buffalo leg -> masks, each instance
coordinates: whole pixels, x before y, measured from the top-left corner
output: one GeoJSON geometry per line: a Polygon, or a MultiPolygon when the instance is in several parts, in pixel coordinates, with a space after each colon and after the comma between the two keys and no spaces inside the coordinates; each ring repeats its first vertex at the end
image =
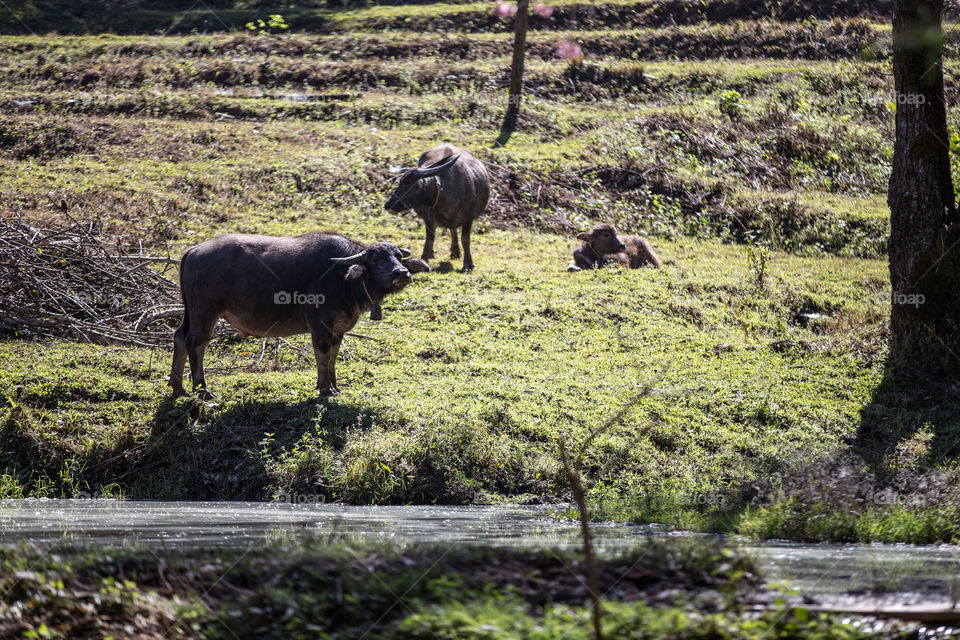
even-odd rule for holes
{"type": "Polygon", "coordinates": [[[432,222],[427,222],[426,227],[426,236],[422,255],[422,259],[429,260],[434,258],[435,227],[432,222]]]}
{"type": "Polygon", "coordinates": [[[171,373],[167,384],[172,387],[174,396],[182,396],[186,394],[182,381],[185,363],[187,358],[187,337],[189,329],[189,322],[186,308],[185,308],[183,321],[174,334],[174,352],[171,373]]]}
{"type": "Polygon", "coordinates": [[[592,269],[596,267],[597,261],[595,257],[591,258],[591,256],[597,255],[591,252],[589,257],[581,247],[573,251],[573,259],[568,266],[568,271],[572,272],[587,269],[592,269]]]}
{"type": "Polygon", "coordinates": [[[457,228],[451,228],[450,231],[451,238],[451,242],[450,257],[453,259],[459,259],[461,255],[460,247],[458,241],[457,228]]]}
{"type": "Polygon", "coordinates": [[[331,342],[331,346],[327,361],[327,378],[329,382],[330,389],[336,394],[340,394],[340,389],[337,383],[335,367],[340,347],[342,343],[342,336],[334,336],[331,342]]]}
{"type": "Polygon", "coordinates": [[[198,322],[191,319],[191,323],[186,333],[185,340],[185,346],[189,357],[192,383],[194,392],[199,394],[203,399],[210,399],[214,397],[206,388],[203,366],[203,360],[206,349],[212,337],[219,316],[210,316],[208,317],[201,317],[198,322]]]}
{"type": "Polygon", "coordinates": [[[463,271],[470,271],[474,269],[474,264],[472,258],[470,243],[472,225],[472,221],[468,220],[463,226],[461,232],[464,256],[463,267],[463,271]]]}
{"type": "Polygon", "coordinates": [[[339,341],[324,326],[312,328],[312,342],[317,368],[317,390],[322,397],[337,395],[340,391],[336,388],[335,373],[335,361],[339,348],[339,341]]]}
{"type": "Polygon", "coordinates": [[[430,208],[421,208],[417,210],[418,215],[424,220],[426,236],[422,255],[422,259],[429,260],[434,258],[435,222],[435,212],[430,208]]]}

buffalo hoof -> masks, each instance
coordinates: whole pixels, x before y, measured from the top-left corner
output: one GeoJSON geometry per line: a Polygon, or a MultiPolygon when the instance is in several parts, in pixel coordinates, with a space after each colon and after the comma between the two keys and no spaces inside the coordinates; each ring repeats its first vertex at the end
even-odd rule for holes
{"type": "Polygon", "coordinates": [[[470,264],[464,264],[462,270],[464,273],[473,271],[475,267],[472,263],[470,264]]]}
{"type": "Polygon", "coordinates": [[[167,382],[167,386],[171,387],[172,391],[172,395],[174,398],[181,397],[187,395],[181,380],[176,379],[175,377],[171,377],[167,382]]]}
{"type": "Polygon", "coordinates": [[[182,382],[182,376],[178,378],[177,376],[171,375],[167,381],[167,386],[171,387],[173,397],[179,397],[187,395],[182,382]]]}
{"type": "Polygon", "coordinates": [[[450,256],[451,259],[460,259],[461,255],[460,251],[451,251],[450,256]]]}
{"type": "Polygon", "coordinates": [[[329,387],[323,388],[318,389],[318,395],[325,398],[332,397],[340,395],[341,391],[338,387],[334,385],[330,385],[329,387]]]}
{"type": "Polygon", "coordinates": [[[201,387],[195,390],[199,398],[204,401],[209,401],[217,399],[216,395],[211,392],[204,387],[201,387]]]}

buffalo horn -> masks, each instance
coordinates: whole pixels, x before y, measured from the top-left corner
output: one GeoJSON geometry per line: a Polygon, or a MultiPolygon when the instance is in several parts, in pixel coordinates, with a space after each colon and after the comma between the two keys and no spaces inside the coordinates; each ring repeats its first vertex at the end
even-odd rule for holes
{"type": "Polygon", "coordinates": [[[359,264],[367,262],[368,258],[367,252],[363,251],[354,255],[345,257],[336,258],[331,258],[332,262],[341,264],[350,265],[359,264]]]}
{"type": "Polygon", "coordinates": [[[442,160],[427,167],[416,169],[411,175],[417,178],[424,178],[434,176],[452,166],[458,159],[460,156],[459,154],[451,158],[442,160]]]}

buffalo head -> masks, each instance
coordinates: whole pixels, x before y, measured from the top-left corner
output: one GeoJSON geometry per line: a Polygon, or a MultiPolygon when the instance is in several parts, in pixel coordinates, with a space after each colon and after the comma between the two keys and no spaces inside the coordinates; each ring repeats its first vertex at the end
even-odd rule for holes
{"type": "Polygon", "coordinates": [[[395,213],[435,204],[438,194],[436,185],[431,185],[423,180],[437,175],[447,170],[456,163],[460,155],[445,158],[430,165],[404,169],[396,188],[384,205],[385,210],[395,213]]]}
{"type": "Polygon", "coordinates": [[[624,251],[626,247],[622,240],[618,236],[615,227],[610,224],[599,224],[591,229],[589,232],[583,232],[577,235],[577,239],[586,242],[594,251],[599,256],[614,254],[624,251]]]}
{"type": "Polygon", "coordinates": [[[349,266],[346,276],[347,280],[362,280],[376,284],[378,288],[385,291],[401,289],[411,282],[413,273],[430,271],[430,267],[422,260],[411,258],[410,252],[391,243],[381,242],[373,245],[356,254],[340,258],[331,258],[332,262],[349,266]]]}

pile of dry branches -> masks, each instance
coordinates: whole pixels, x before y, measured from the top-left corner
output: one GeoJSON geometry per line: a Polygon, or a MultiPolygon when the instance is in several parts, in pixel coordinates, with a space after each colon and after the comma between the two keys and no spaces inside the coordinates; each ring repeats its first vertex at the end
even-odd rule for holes
{"type": "MultiPolygon", "coordinates": [[[[183,315],[178,284],[164,276],[178,261],[168,257],[145,256],[140,250],[132,253],[103,241],[94,223],[75,221],[58,228],[37,228],[19,219],[0,219],[0,334],[28,337],[59,337],[105,344],[152,346],[169,343],[172,329],[183,315]]],[[[66,215],[65,203],[60,207],[66,215]]]]}

